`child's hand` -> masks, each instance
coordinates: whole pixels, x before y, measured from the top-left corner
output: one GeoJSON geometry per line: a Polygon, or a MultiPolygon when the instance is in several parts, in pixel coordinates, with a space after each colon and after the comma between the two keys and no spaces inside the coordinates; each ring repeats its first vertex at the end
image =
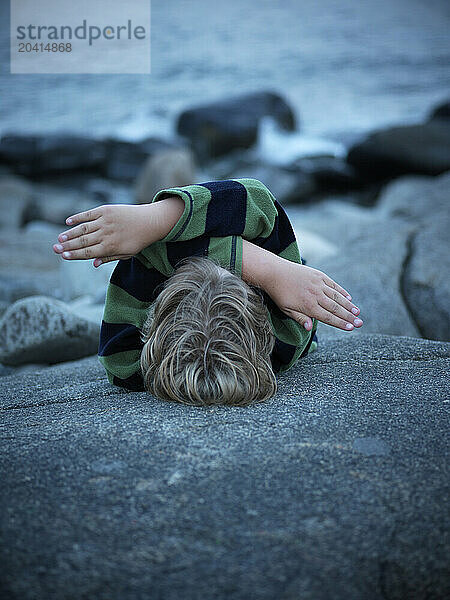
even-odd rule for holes
{"type": "Polygon", "coordinates": [[[179,220],[184,210],[184,201],[178,196],[170,196],[155,203],[136,205],[119,204],[113,205],[103,205],[67,218],[66,223],[74,226],[58,236],[59,243],[52,246],[53,250],[67,260],[81,259],[83,260],[94,259],[94,266],[115,260],[129,258],[137,254],[148,246],[164,238],[179,220]]]}
{"type": "Polygon", "coordinates": [[[139,252],[154,241],[151,234],[152,216],[152,205],[118,205],[102,205],[87,211],[70,216],[66,220],[67,225],[75,225],[70,229],[61,233],[58,237],[59,244],[53,244],[53,250],[67,260],[82,259],[94,259],[94,266],[97,267],[101,264],[115,260],[129,258],[139,252]]]}
{"type": "Polygon", "coordinates": [[[324,273],[316,269],[288,261],[283,261],[272,281],[271,288],[266,290],[274,301],[283,312],[304,326],[309,331],[313,328],[312,318],[337,328],[349,331],[362,326],[363,322],[360,318],[356,318],[360,311],[351,301],[351,297],[349,293],[324,273]]]}

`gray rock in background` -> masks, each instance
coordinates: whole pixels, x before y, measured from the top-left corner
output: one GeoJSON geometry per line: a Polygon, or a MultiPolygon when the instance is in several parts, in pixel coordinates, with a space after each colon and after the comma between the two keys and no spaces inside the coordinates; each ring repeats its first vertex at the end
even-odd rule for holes
{"type": "Polygon", "coordinates": [[[10,175],[0,177],[0,228],[13,229],[21,227],[24,221],[26,212],[33,199],[33,188],[25,179],[17,176],[10,175]]]}
{"type": "Polygon", "coordinates": [[[450,341],[450,247],[449,243],[450,227],[450,213],[447,209],[446,213],[440,214],[436,220],[427,222],[416,234],[411,242],[410,257],[406,265],[403,280],[404,295],[408,307],[416,322],[423,337],[438,340],[450,341]]]}
{"type": "Polygon", "coordinates": [[[68,216],[93,208],[96,204],[94,199],[85,193],[47,184],[34,184],[33,191],[33,201],[27,210],[26,221],[43,221],[58,225],[59,229],[59,233],[69,228],[64,222],[68,216]]]}
{"type": "Polygon", "coordinates": [[[14,167],[15,171],[26,176],[39,175],[49,172],[60,172],[66,170],[79,170],[99,168],[105,163],[105,145],[104,141],[63,132],[31,135],[13,134],[2,135],[0,142],[0,158],[14,167]]]}
{"type": "Polygon", "coordinates": [[[450,169],[450,123],[443,119],[434,119],[429,122],[383,128],[372,132],[363,140],[358,142],[350,148],[347,158],[348,162],[364,175],[375,179],[396,176],[411,173],[416,173],[428,175],[438,175],[450,169]]]}
{"type": "Polygon", "coordinates": [[[425,177],[405,177],[387,188],[380,199],[379,212],[386,217],[400,217],[416,224],[415,229],[408,243],[408,254],[404,264],[404,270],[401,282],[404,299],[410,313],[416,322],[422,336],[427,338],[446,341],[450,341],[450,244],[449,240],[450,230],[450,172],[435,178],[425,177]]]}
{"type": "Polygon", "coordinates": [[[134,190],[137,203],[150,203],[157,192],[162,189],[181,186],[189,185],[196,181],[196,168],[194,158],[192,152],[186,148],[175,148],[163,150],[147,158],[136,180],[134,190]]]}
{"type": "Polygon", "coordinates": [[[176,126],[177,133],[187,138],[199,161],[203,163],[210,159],[224,155],[235,149],[251,147],[257,141],[259,121],[264,117],[269,116],[273,118],[279,126],[287,130],[294,130],[296,123],[295,113],[284,98],[271,90],[246,93],[223,100],[214,101],[204,105],[184,110],[179,115],[176,126]]]}
{"type": "Polygon", "coordinates": [[[22,229],[5,229],[0,231],[0,301],[11,303],[23,297],[42,294],[59,298],[64,297],[59,285],[59,264],[62,259],[53,252],[52,245],[55,241],[60,228],[45,223],[35,223],[22,229]]]}
{"type": "Polygon", "coordinates": [[[350,332],[340,330],[319,322],[319,338],[321,332],[335,336],[358,335],[365,333],[380,333],[394,335],[420,337],[420,333],[403,300],[401,288],[401,280],[403,264],[407,254],[407,242],[413,230],[413,225],[399,221],[388,222],[377,220],[362,229],[347,233],[346,245],[338,256],[325,257],[316,267],[326,273],[351,294],[352,300],[361,310],[360,316],[364,322],[363,326],[350,332]]]}
{"type": "Polygon", "coordinates": [[[133,600],[137,598],[191,599],[328,600],[442,599],[447,595],[449,582],[450,520],[448,506],[449,398],[448,372],[450,344],[403,337],[368,335],[330,341],[278,378],[278,393],[272,400],[246,408],[220,407],[201,409],[156,400],[146,393],[128,393],[109,385],[96,357],[0,380],[3,431],[0,452],[1,563],[0,590],[2,597],[28,600],[82,598],[133,600]]]}
{"type": "Polygon", "coordinates": [[[0,321],[0,362],[9,365],[17,365],[29,363],[54,363],[77,359],[88,355],[97,354],[100,324],[76,315],[64,302],[43,296],[32,296],[18,301],[7,308],[0,321]]]}
{"type": "Polygon", "coordinates": [[[63,296],[66,301],[90,295],[95,303],[103,303],[107,285],[109,281],[111,274],[117,264],[117,261],[106,263],[97,268],[93,267],[93,260],[68,260],[60,259],[59,272],[59,285],[63,292],[63,296]]]}

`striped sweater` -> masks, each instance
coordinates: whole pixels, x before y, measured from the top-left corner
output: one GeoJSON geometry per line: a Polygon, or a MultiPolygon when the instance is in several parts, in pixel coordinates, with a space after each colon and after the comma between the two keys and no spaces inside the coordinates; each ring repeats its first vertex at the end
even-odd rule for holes
{"type": "MultiPolygon", "coordinates": [[[[140,332],[145,320],[148,307],[155,301],[163,283],[173,273],[178,260],[188,256],[209,256],[237,275],[242,276],[243,238],[288,260],[301,264],[303,263],[292,227],[284,210],[265,185],[256,179],[244,179],[215,181],[160,190],[153,198],[152,203],[171,195],[179,195],[185,203],[184,211],[177,223],[163,239],[149,246],[128,260],[120,260],[112,273],[108,286],[99,342],[99,360],[106,370],[110,383],[133,390],[144,390],[140,368],[140,356],[143,345],[140,332]]],[[[309,332],[281,311],[267,293],[262,291],[267,313],[275,338],[275,345],[271,355],[272,367],[275,373],[286,371],[302,357],[317,348],[316,330],[318,321],[313,320],[313,330],[309,332]]]]}

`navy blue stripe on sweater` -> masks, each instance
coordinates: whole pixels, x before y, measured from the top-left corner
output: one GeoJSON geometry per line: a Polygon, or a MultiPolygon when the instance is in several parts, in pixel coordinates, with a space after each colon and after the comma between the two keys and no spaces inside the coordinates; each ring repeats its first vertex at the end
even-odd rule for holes
{"type": "Polygon", "coordinates": [[[176,268],[178,262],[186,257],[207,255],[210,241],[208,237],[202,235],[201,237],[193,238],[195,239],[185,241],[169,242],[166,243],[167,256],[170,263],[173,268],[176,268]]]}
{"type": "Polygon", "coordinates": [[[126,379],[121,379],[116,376],[113,376],[113,381],[114,385],[125,388],[131,391],[144,391],[144,384],[142,376],[139,371],[135,373],[126,379]]]}
{"type": "Polygon", "coordinates": [[[284,251],[292,242],[296,240],[295,235],[290,222],[282,206],[275,199],[274,204],[278,213],[275,219],[273,230],[267,238],[263,237],[255,238],[252,242],[265,249],[278,254],[284,251]]]}
{"type": "Polygon", "coordinates": [[[133,257],[127,260],[120,260],[113,271],[110,282],[119,287],[140,301],[147,302],[152,302],[156,299],[157,293],[156,288],[165,281],[167,277],[155,269],[149,269],[142,264],[137,258],[133,257]]]}
{"type": "Polygon", "coordinates": [[[140,332],[138,328],[131,324],[119,323],[109,323],[102,320],[98,353],[99,356],[108,356],[120,352],[132,350],[141,350],[144,344],[140,339],[140,332]]]}
{"type": "Polygon", "coordinates": [[[275,343],[274,347],[270,356],[271,363],[274,373],[278,373],[280,371],[280,367],[286,365],[291,362],[297,349],[296,346],[286,343],[275,337],[275,343]]]}
{"type": "Polygon", "coordinates": [[[205,234],[214,237],[225,237],[231,235],[241,235],[244,231],[246,222],[247,200],[247,191],[244,185],[238,181],[230,180],[223,180],[221,181],[213,181],[200,184],[211,192],[211,199],[208,205],[205,228],[205,234]]]}
{"type": "Polygon", "coordinates": [[[276,318],[282,320],[291,318],[283,312],[281,310],[278,306],[267,293],[263,290],[261,290],[263,295],[264,302],[268,308],[271,314],[276,318]]]}

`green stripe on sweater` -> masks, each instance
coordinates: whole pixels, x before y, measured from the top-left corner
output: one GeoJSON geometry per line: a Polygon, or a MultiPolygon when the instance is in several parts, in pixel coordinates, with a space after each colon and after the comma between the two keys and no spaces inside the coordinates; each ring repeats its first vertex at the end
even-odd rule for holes
{"type": "Polygon", "coordinates": [[[151,303],[149,302],[140,301],[116,285],[110,283],[108,287],[107,296],[103,317],[104,321],[110,323],[124,323],[131,324],[139,328],[141,328],[145,319],[147,310],[151,303]]]}

